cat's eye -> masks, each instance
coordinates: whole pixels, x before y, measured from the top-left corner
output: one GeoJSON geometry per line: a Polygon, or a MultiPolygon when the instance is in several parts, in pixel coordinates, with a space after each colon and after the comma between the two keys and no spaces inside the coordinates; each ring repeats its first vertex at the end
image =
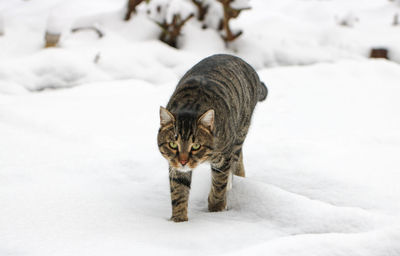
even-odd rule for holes
{"type": "Polygon", "coordinates": [[[195,142],[192,146],[192,150],[199,150],[201,146],[200,144],[196,143],[195,142]]]}
{"type": "Polygon", "coordinates": [[[169,145],[172,149],[177,149],[178,147],[177,143],[173,142],[170,142],[169,145]]]}

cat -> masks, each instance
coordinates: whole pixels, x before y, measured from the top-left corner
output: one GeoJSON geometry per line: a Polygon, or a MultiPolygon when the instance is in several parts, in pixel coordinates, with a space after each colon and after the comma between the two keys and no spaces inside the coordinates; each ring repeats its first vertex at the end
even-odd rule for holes
{"type": "Polygon", "coordinates": [[[208,197],[208,209],[212,212],[221,211],[227,208],[227,187],[232,174],[244,177],[245,173],[243,162],[242,146],[248,131],[253,111],[258,101],[262,101],[266,99],[268,92],[267,87],[260,80],[255,70],[247,63],[238,57],[226,54],[217,54],[204,59],[194,66],[181,78],[166,107],[160,107],[160,128],[158,132],[158,146],[162,156],[168,160],[169,166],[169,176],[172,205],[172,221],[177,222],[187,221],[188,202],[191,183],[192,172],[199,164],[207,161],[211,164],[212,182],[211,190],[208,197]]]}

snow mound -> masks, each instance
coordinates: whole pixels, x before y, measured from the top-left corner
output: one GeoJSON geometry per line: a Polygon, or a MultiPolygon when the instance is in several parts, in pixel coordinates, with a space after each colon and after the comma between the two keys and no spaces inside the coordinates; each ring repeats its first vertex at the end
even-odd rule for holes
{"type": "Polygon", "coordinates": [[[63,49],[45,49],[33,55],[26,59],[10,61],[1,65],[0,79],[19,84],[30,91],[40,91],[45,89],[68,88],[90,81],[103,80],[108,80],[108,76],[96,68],[92,60],[89,60],[63,49]]]}
{"type": "Polygon", "coordinates": [[[235,8],[252,7],[233,20],[231,26],[233,30],[242,30],[244,34],[226,47],[218,30],[223,11],[221,4],[214,0],[203,1],[209,8],[204,23],[208,28],[202,29],[203,23],[193,18],[186,23],[178,40],[179,53],[171,54],[173,49],[157,40],[162,30],[155,22],[171,21],[174,15],[178,13],[184,18],[198,11],[189,0],[177,0],[171,1],[159,0],[138,6],[138,11],[128,23],[122,19],[126,4],[123,0],[114,1],[102,0],[94,5],[89,1],[57,1],[43,0],[39,3],[9,1],[1,4],[0,29],[5,32],[0,38],[0,48],[2,80],[10,82],[6,87],[3,82],[1,91],[17,93],[25,89],[12,89],[10,84],[21,86],[28,90],[39,90],[47,88],[61,88],[70,87],[83,82],[106,81],[110,79],[143,79],[147,81],[159,83],[168,83],[179,78],[183,71],[157,65],[157,55],[167,51],[169,59],[164,62],[181,62],[185,68],[208,55],[225,52],[237,55],[244,58],[257,69],[268,67],[292,65],[307,65],[323,62],[332,62],[344,59],[364,59],[369,57],[371,49],[379,47],[387,48],[390,60],[400,63],[400,55],[398,26],[392,25],[395,15],[399,13],[398,6],[394,3],[381,0],[375,0],[365,3],[359,0],[343,4],[338,1],[303,1],[287,0],[283,1],[243,0],[233,2],[235,8]],[[53,67],[47,54],[42,53],[43,39],[46,28],[51,32],[62,33],[59,45],[67,54],[60,50],[53,67]],[[102,38],[95,37],[93,31],[70,33],[71,28],[97,26],[106,35],[102,38]],[[39,72],[29,65],[21,69],[10,67],[17,57],[20,61],[18,66],[35,59],[41,66],[39,72]],[[43,71],[57,73],[51,77],[43,77],[43,71]],[[100,57],[98,65],[93,65],[96,55],[100,57]],[[43,54],[43,60],[38,59],[43,54]]]}
{"type": "Polygon", "coordinates": [[[253,221],[262,220],[267,221],[278,228],[286,230],[292,234],[296,234],[311,233],[315,234],[320,233],[351,233],[371,230],[382,225],[385,221],[363,209],[354,207],[346,207],[336,206],[326,202],[320,201],[286,191],[276,187],[253,181],[250,179],[245,179],[234,177],[239,180],[234,183],[234,188],[230,194],[230,205],[229,209],[241,215],[247,216],[253,221]]]}

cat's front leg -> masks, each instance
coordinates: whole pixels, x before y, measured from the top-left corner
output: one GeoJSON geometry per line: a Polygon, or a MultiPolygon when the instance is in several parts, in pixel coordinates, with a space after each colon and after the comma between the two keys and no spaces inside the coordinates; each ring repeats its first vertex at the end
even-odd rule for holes
{"type": "Polygon", "coordinates": [[[175,222],[182,222],[188,220],[187,211],[188,213],[188,205],[189,195],[191,183],[192,172],[181,172],[174,169],[170,167],[169,172],[170,185],[172,208],[172,215],[171,220],[175,222]]]}
{"type": "Polygon", "coordinates": [[[225,210],[227,205],[227,187],[229,176],[230,168],[230,164],[226,164],[219,168],[213,166],[211,167],[212,171],[212,184],[208,199],[208,208],[210,212],[214,212],[221,211],[225,210]]]}

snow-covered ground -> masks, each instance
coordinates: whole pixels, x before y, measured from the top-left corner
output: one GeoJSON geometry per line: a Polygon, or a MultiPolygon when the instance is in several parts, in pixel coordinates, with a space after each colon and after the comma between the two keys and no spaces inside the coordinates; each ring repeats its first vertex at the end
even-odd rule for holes
{"type": "Polygon", "coordinates": [[[195,171],[189,211],[189,222],[177,224],[169,221],[170,203],[166,162],[159,154],[156,143],[159,104],[165,104],[175,84],[153,85],[140,80],[130,80],[88,84],[73,89],[15,96],[1,95],[0,204],[0,255],[130,255],[134,254],[181,255],[187,254],[290,255],[400,255],[400,194],[399,185],[400,121],[398,97],[400,93],[400,66],[384,61],[345,61],[332,64],[320,64],[308,67],[292,67],[260,70],[262,80],[268,81],[270,92],[268,100],[258,106],[244,150],[248,178],[235,178],[233,190],[229,193],[229,210],[221,213],[207,213],[207,195],[209,188],[209,171],[206,166],[195,171]]]}
{"type": "Polygon", "coordinates": [[[244,12],[233,25],[244,30],[242,37],[228,51],[213,30],[202,31],[195,22],[188,23],[178,51],[157,41],[157,28],[142,12],[128,23],[119,21],[125,1],[99,0],[93,9],[92,1],[32,1],[0,1],[0,23],[4,24],[4,35],[0,37],[0,256],[23,255],[36,256],[97,255],[190,255],[396,256],[400,256],[400,100],[400,26],[391,26],[393,14],[400,11],[399,3],[382,0],[280,1],[251,0],[253,10],[244,12]],[[207,196],[210,184],[210,173],[206,165],[194,171],[188,222],[174,223],[168,220],[171,212],[167,164],[158,152],[156,138],[159,122],[159,105],[165,105],[179,78],[191,65],[209,54],[234,51],[254,65],[269,89],[268,99],[257,106],[244,151],[247,178],[234,178],[233,189],[229,192],[228,211],[213,213],[207,212],[207,196]],[[43,34],[49,15],[60,18],[67,31],[72,24],[97,24],[107,35],[99,40],[93,32],[64,33],[60,48],[42,50],[43,34]],[[388,46],[393,61],[366,59],[371,46],[388,46]],[[337,19],[358,17],[353,27],[337,26],[337,19]],[[70,10],[57,15],[53,13],[61,6],[70,10]],[[75,87],[57,90],[33,91],[59,87],[75,87]],[[93,61],[96,55],[101,56],[97,64],[93,61]]]}

